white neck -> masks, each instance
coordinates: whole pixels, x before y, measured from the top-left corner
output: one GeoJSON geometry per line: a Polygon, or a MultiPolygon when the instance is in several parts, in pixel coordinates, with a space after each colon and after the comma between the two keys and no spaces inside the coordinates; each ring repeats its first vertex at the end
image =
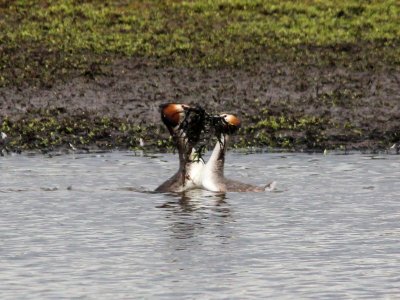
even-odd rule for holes
{"type": "Polygon", "coordinates": [[[217,192],[223,190],[224,187],[222,187],[224,179],[224,169],[225,155],[227,147],[228,137],[227,135],[221,135],[220,139],[217,143],[212,153],[203,170],[202,175],[202,184],[204,188],[208,190],[217,192]]]}

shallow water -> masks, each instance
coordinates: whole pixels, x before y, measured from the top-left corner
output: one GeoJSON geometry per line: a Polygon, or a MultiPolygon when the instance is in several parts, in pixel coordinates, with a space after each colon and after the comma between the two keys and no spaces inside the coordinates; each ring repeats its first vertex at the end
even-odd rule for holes
{"type": "Polygon", "coordinates": [[[400,156],[287,154],[228,154],[226,172],[229,177],[260,185],[273,179],[278,182],[277,191],[268,193],[230,193],[219,195],[203,191],[193,191],[184,196],[138,192],[139,189],[152,190],[177,169],[177,157],[173,155],[138,156],[128,151],[100,154],[49,156],[0,156],[0,299],[131,299],[135,298],[158,299],[249,299],[270,297],[282,299],[305,298],[324,299],[377,298],[394,299],[400,295],[400,156]]]}

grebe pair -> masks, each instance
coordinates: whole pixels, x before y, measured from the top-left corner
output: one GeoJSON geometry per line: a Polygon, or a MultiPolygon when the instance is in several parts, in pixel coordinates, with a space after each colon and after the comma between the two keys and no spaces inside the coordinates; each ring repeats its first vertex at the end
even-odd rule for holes
{"type": "Polygon", "coordinates": [[[168,103],[161,106],[161,119],[168,129],[177,147],[179,154],[179,168],[176,174],[159,186],[155,191],[160,192],[181,192],[192,189],[198,188],[216,192],[225,192],[230,191],[243,192],[248,191],[259,192],[271,190],[274,183],[263,187],[256,186],[225,178],[224,171],[225,156],[230,135],[237,131],[240,126],[240,120],[235,116],[231,114],[223,114],[219,116],[209,117],[203,109],[199,107],[193,107],[183,104],[168,103]],[[200,158],[194,147],[199,142],[200,136],[206,125],[207,119],[211,120],[211,124],[214,128],[218,139],[210,158],[206,163],[200,158]]]}

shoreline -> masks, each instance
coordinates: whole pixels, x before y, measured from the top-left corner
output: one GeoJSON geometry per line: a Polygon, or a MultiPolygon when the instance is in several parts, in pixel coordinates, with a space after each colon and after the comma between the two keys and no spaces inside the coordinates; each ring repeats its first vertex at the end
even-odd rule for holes
{"type": "Polygon", "coordinates": [[[400,97],[399,90],[400,72],[394,74],[395,67],[382,67],[378,70],[358,71],[338,66],[318,68],[306,64],[286,63],[266,63],[245,69],[228,67],[216,69],[161,67],[157,65],[140,63],[135,59],[122,59],[106,66],[100,75],[67,78],[56,83],[52,87],[34,86],[0,88],[0,131],[8,135],[7,148],[12,151],[42,150],[48,151],[73,145],[78,148],[120,149],[139,149],[141,139],[152,149],[160,151],[171,150],[172,145],[169,136],[160,119],[158,108],[161,103],[172,102],[185,103],[193,105],[199,104],[211,113],[227,112],[236,114],[241,118],[243,126],[235,137],[231,148],[265,147],[280,148],[297,151],[342,149],[375,151],[385,149],[400,141],[400,97]]]}
{"type": "Polygon", "coordinates": [[[269,147],[300,151],[334,149],[383,150],[400,141],[400,69],[399,6],[395,1],[371,2],[326,1],[322,2],[298,1],[294,2],[236,1],[67,1],[52,1],[6,1],[0,8],[0,40],[0,131],[8,136],[7,140],[0,139],[0,147],[17,152],[35,150],[48,151],[67,147],[110,149],[139,149],[142,139],[149,148],[164,151],[173,148],[166,129],[161,124],[158,108],[160,104],[170,102],[199,104],[211,113],[232,113],[238,115],[243,125],[234,140],[233,148],[269,147]]]}

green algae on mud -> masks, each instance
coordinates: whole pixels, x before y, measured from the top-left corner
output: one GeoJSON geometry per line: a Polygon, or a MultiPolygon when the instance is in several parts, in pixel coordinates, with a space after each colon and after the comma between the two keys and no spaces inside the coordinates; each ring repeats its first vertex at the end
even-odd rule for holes
{"type": "MultiPolygon", "coordinates": [[[[73,117],[56,110],[43,110],[30,113],[28,118],[12,120],[5,118],[0,125],[0,131],[7,135],[6,141],[0,147],[6,151],[17,152],[33,150],[51,151],[68,148],[85,150],[94,149],[108,150],[115,149],[144,149],[152,151],[174,151],[174,146],[172,140],[160,124],[152,124],[145,126],[139,126],[134,121],[127,119],[105,117],[84,112],[73,117]]],[[[370,134],[348,124],[329,124],[329,121],[311,116],[273,116],[266,110],[257,115],[252,117],[254,125],[244,126],[233,139],[232,148],[252,148],[257,147],[285,149],[289,151],[309,150],[320,151],[327,149],[357,149],[368,150],[387,149],[387,146],[400,140],[400,132],[390,132],[384,140],[380,136],[375,137],[370,134]],[[338,132],[348,131],[347,135],[337,136],[329,132],[332,128],[336,128],[338,132]]],[[[207,148],[211,149],[216,139],[208,136],[202,141],[207,148]]]]}
{"type": "Polygon", "coordinates": [[[12,120],[5,118],[0,125],[0,132],[4,132],[7,136],[6,150],[16,152],[40,149],[48,151],[72,147],[78,149],[87,149],[91,148],[106,149],[113,149],[117,148],[128,149],[141,149],[141,140],[145,139],[148,148],[153,148],[162,147],[169,149],[172,145],[170,140],[164,140],[156,141],[160,130],[159,126],[153,125],[149,125],[144,128],[128,120],[124,119],[113,118],[96,115],[86,112],[82,112],[71,117],[63,111],[57,110],[40,110],[29,112],[29,117],[25,118],[12,120]]]}

